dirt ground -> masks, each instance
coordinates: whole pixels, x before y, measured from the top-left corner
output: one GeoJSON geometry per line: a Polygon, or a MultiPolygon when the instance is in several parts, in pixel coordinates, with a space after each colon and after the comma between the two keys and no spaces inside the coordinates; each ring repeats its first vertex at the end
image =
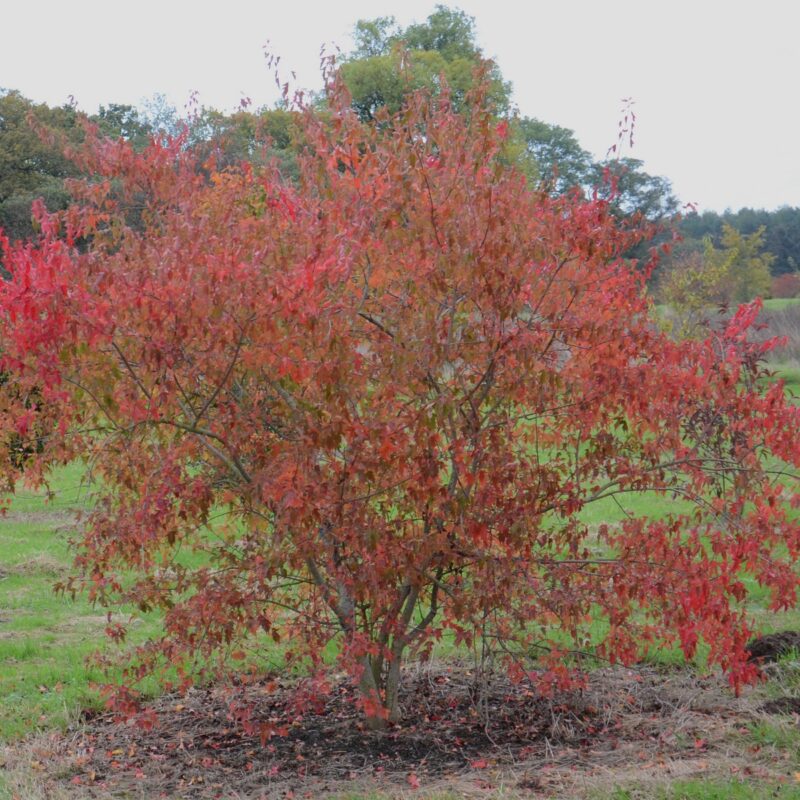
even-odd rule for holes
{"type": "Polygon", "coordinates": [[[261,742],[242,733],[232,721],[226,692],[213,689],[195,689],[185,696],[164,696],[152,705],[160,721],[151,731],[101,715],[85,721],[67,734],[41,736],[0,752],[0,762],[19,798],[179,798],[188,800],[320,797],[379,792],[401,797],[450,792],[452,797],[576,798],[631,782],[644,785],[700,775],[791,782],[796,780],[793,754],[753,743],[751,728],[774,713],[783,714],[784,724],[797,727],[798,717],[791,704],[769,709],[758,686],[736,698],[721,676],[700,677],[687,669],[609,668],[592,671],[587,689],[547,699],[495,675],[483,685],[465,666],[441,665],[412,668],[404,674],[405,722],[382,734],[364,732],[348,686],[342,682],[323,706],[297,719],[291,686],[255,684],[241,689],[256,718],[286,728],[286,735],[261,742]]]}

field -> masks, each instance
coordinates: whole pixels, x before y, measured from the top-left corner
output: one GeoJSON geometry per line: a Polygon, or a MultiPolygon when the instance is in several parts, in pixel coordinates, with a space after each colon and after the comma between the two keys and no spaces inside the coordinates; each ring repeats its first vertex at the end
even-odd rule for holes
{"type": "Polygon", "coordinates": [[[772,298],[764,301],[764,308],[769,311],[778,311],[793,308],[800,308],[800,298],[772,298]]]}

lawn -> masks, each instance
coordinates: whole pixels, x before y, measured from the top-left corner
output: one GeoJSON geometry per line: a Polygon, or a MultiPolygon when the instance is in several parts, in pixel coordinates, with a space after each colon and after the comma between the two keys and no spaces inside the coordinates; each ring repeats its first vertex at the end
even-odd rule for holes
{"type": "Polygon", "coordinates": [[[784,310],[784,309],[797,306],[800,307],[800,298],[771,298],[764,301],[764,309],[771,311],[784,310]]]}
{"type": "MultiPolygon", "coordinates": [[[[59,470],[53,477],[50,498],[43,492],[20,489],[6,517],[0,520],[0,699],[0,740],[14,739],[39,730],[62,728],[76,720],[81,711],[98,707],[99,699],[91,686],[102,677],[100,672],[85,661],[105,640],[106,614],[80,597],[75,600],[54,594],[53,585],[69,573],[69,539],[78,524],[77,516],[90,508],[91,496],[82,482],[83,468],[76,464],[59,470]]],[[[158,620],[141,621],[133,636],[139,640],[157,630],[158,620]]]]}
{"type": "Polygon", "coordinates": [[[783,380],[786,393],[794,397],[796,402],[800,402],[800,365],[785,363],[770,364],[770,369],[772,369],[776,377],[783,380]]]}

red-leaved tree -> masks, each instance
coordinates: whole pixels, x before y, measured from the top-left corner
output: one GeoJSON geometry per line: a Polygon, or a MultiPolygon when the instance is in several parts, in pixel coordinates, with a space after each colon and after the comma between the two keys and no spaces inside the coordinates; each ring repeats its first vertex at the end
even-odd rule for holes
{"type": "Polygon", "coordinates": [[[62,215],[37,212],[42,235],[36,245],[1,244],[8,277],[0,287],[2,469],[10,482],[42,479],[53,464],[83,458],[98,479],[99,500],[85,521],[73,586],[109,608],[126,603],[163,612],[164,637],[140,647],[117,700],[129,699],[136,679],[164,669],[177,670],[183,684],[226,659],[268,652],[279,641],[283,658],[305,663],[322,688],[325,646],[351,675],[372,728],[398,718],[401,663],[447,634],[469,646],[479,638],[502,654],[514,674],[550,687],[568,679],[569,651],[583,648],[593,622],[599,656],[628,663],[654,642],[678,641],[689,657],[702,639],[736,685],[747,678],[745,598],[748,575],[770,588],[775,610],[795,603],[800,529],[786,508],[798,499],[782,465],[800,466],[799,410],[786,402],[781,384],[759,381],[762,346],[748,342],[758,305],[743,306],[721,334],[704,341],[673,342],[653,324],[644,285],[648,267],[622,258],[646,233],[624,228],[604,201],[537,193],[506,161],[504,128],[484,109],[479,86],[460,115],[451,109],[445,92],[435,100],[413,94],[402,112],[365,124],[350,110],[344,90],[334,87],[327,112],[298,108],[303,135],[299,183],[290,186],[272,166],[218,169],[195,158],[182,140],[155,142],[143,152],[91,135],[76,157],[92,180],[73,185],[76,203],[62,215]],[[597,500],[646,491],[691,502],[659,518],[631,514],[619,525],[586,526],[581,511],[597,500]]]}
{"type": "Polygon", "coordinates": [[[771,292],[772,296],[778,298],[791,298],[800,297],[800,273],[796,272],[792,273],[786,273],[776,276],[772,279],[771,292]]]}

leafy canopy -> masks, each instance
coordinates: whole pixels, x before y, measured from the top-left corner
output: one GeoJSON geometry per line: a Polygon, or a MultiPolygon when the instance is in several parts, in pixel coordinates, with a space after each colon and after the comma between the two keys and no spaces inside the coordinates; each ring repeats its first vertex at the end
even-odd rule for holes
{"type": "MultiPolygon", "coordinates": [[[[446,82],[449,99],[460,109],[472,85],[476,65],[483,63],[482,53],[475,40],[475,20],[462,11],[438,5],[425,23],[415,23],[402,30],[392,17],[381,17],[371,20],[360,20],[354,27],[355,47],[342,64],[341,76],[352,96],[352,105],[363,120],[372,120],[379,109],[386,108],[392,113],[400,110],[408,93],[423,88],[438,92],[442,79],[446,82]]],[[[497,113],[505,113],[509,110],[510,85],[504,81],[496,64],[486,61],[484,75],[490,75],[487,94],[497,113]]]]}
{"type": "MultiPolygon", "coordinates": [[[[775,463],[800,464],[797,437],[800,410],[787,405],[781,386],[758,381],[761,346],[747,340],[758,306],[743,307],[718,339],[675,343],[650,322],[644,269],[621,256],[647,234],[621,224],[610,201],[536,192],[501,156],[508,127],[490,114],[485,80],[478,79],[467,97],[470,114],[456,113],[446,87],[435,96],[413,92],[394,116],[384,109],[371,125],[352,110],[345,87],[334,81],[325,114],[300,106],[296,120],[304,132],[297,184],[287,183],[277,165],[243,163],[221,170],[175,140],[154,140],[142,151],[91,132],[75,157],[85,172],[105,178],[72,185],[76,203],[62,215],[36,210],[43,237],[36,246],[1,242],[11,278],[0,286],[0,339],[6,380],[0,391],[0,440],[38,437],[40,448],[0,448],[0,464],[8,483],[42,480],[51,465],[82,457],[98,478],[99,501],[86,521],[71,585],[111,609],[124,601],[164,612],[164,637],[139,649],[115,700],[124,709],[142,676],[171,668],[185,687],[193,677],[267,656],[278,641],[285,661],[307,665],[317,693],[325,691],[325,647],[334,642],[337,663],[350,673],[371,727],[399,717],[401,661],[411,653],[426,654],[445,634],[468,646],[480,637],[516,675],[546,688],[569,681],[569,652],[592,644],[600,656],[629,663],[656,639],[677,640],[690,657],[702,638],[736,685],[753,673],[745,661],[747,575],[770,588],[774,609],[795,603],[800,529],[782,502],[794,491],[775,463]],[[691,501],[657,520],[630,514],[620,526],[587,527],[580,512],[599,500],[647,490],[691,501]],[[131,199],[144,206],[137,227],[125,221],[131,199]]],[[[123,639],[126,626],[113,624],[110,635],[123,639]]]]}
{"type": "Polygon", "coordinates": [[[770,267],[774,260],[774,255],[763,251],[763,238],[765,230],[763,226],[750,235],[745,235],[723,222],[720,246],[715,247],[710,237],[704,238],[700,250],[687,249],[674,259],[662,280],[661,293],[664,300],[685,317],[689,324],[698,319],[710,306],[736,304],[749,301],[756,297],[768,297],[771,290],[771,278],[770,267]]]}
{"type": "Polygon", "coordinates": [[[706,210],[703,214],[691,213],[683,217],[680,224],[681,233],[686,239],[700,241],[708,235],[716,246],[720,246],[723,224],[727,224],[744,235],[750,235],[757,232],[763,226],[763,249],[775,257],[769,268],[773,275],[796,272],[800,262],[800,208],[782,207],[773,211],[759,210],[743,208],[735,212],[727,211],[722,214],[706,210]]]}

